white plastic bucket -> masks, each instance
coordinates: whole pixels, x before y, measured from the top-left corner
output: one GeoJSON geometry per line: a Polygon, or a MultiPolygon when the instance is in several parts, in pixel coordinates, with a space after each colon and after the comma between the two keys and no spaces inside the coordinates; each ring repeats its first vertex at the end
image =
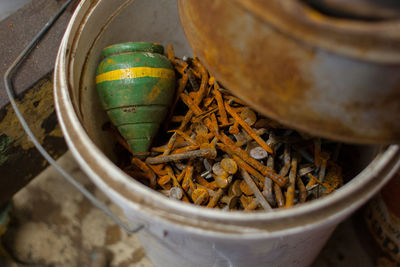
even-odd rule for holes
{"type": "Polygon", "coordinates": [[[248,213],[236,212],[226,212],[198,207],[169,199],[136,181],[121,171],[112,161],[114,159],[112,138],[101,130],[101,125],[108,120],[98,100],[94,82],[95,70],[100,59],[100,51],[108,45],[126,41],[156,41],[165,45],[172,44],[178,56],[190,55],[191,51],[181,30],[175,1],[167,0],[135,0],[93,1],[85,0],[80,3],[71,20],[60,47],[55,68],[55,102],[60,125],[70,149],[82,168],[97,186],[101,188],[111,199],[121,207],[132,224],[144,224],[143,230],[138,234],[149,258],[157,266],[306,266],[312,263],[338,223],[347,217],[377,192],[392,175],[399,164],[400,151],[398,146],[391,146],[377,154],[377,148],[365,149],[361,155],[353,161],[363,170],[346,185],[327,197],[290,209],[280,209],[269,213],[261,212],[248,213]]]}

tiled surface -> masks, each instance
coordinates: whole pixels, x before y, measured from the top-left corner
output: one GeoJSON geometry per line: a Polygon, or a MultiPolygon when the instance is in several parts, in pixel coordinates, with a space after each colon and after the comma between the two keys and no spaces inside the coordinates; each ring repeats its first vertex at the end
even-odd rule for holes
{"type": "MultiPolygon", "coordinates": [[[[65,181],[59,175],[53,168],[49,167],[30,184],[18,193],[14,199],[14,218],[5,237],[5,246],[18,261],[25,263],[27,267],[89,266],[98,267],[107,266],[102,264],[92,265],[96,254],[109,259],[111,267],[145,267],[152,266],[135,235],[128,235],[112,223],[102,212],[95,208],[75,189],[65,181]]],[[[366,252],[357,232],[354,220],[350,219],[340,225],[312,267],[353,267],[357,266],[370,267],[374,266],[371,254],[366,252]]],[[[112,211],[120,215],[119,209],[106,198],[88,179],[79,168],[69,152],[57,161],[82,184],[110,207],[112,211]]]]}

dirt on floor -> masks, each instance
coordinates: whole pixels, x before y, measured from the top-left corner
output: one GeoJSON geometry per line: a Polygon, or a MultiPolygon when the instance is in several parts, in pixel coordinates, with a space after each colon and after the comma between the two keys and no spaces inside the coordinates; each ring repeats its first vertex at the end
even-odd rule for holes
{"type": "MultiPolygon", "coordinates": [[[[65,181],[61,177],[53,168],[48,168],[31,183],[17,194],[13,200],[12,220],[3,239],[3,245],[15,262],[21,263],[17,266],[66,267],[88,266],[99,267],[107,266],[116,267],[136,267],[141,266],[145,267],[152,266],[139,242],[138,238],[134,235],[128,234],[117,226],[101,211],[96,208],[74,188],[65,181]]],[[[58,162],[68,170],[77,181],[83,185],[114,212],[123,218],[122,212],[99,191],[95,187],[79,169],[71,155],[67,153],[58,162]]]]}

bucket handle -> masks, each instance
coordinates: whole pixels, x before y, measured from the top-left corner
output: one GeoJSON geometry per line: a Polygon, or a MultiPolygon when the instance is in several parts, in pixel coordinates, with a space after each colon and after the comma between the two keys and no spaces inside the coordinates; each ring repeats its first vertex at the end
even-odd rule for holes
{"type": "Polygon", "coordinates": [[[70,183],[91,202],[95,206],[101,210],[113,220],[119,226],[129,233],[136,233],[142,229],[144,225],[132,227],[121,221],[118,216],[114,214],[102,203],[93,195],[81,185],[60,166],[56,162],[43,147],[34,135],[26,122],[15,101],[13,85],[11,79],[13,75],[37,43],[52,26],[54,23],[74,0],[68,0],[50,20],[46,24],[30,43],[25,48],[22,52],[7,70],[4,76],[5,89],[9,98],[11,104],[23,128],[37,149],[48,162],[70,183]]]}

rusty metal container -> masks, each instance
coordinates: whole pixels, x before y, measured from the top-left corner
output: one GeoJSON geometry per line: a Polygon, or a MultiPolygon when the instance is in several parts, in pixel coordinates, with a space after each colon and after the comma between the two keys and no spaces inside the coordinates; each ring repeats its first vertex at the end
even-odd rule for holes
{"type": "Polygon", "coordinates": [[[347,142],[362,143],[399,143],[400,137],[400,21],[391,19],[370,21],[338,18],[326,15],[299,0],[271,0],[267,1],[245,0],[222,1],[218,0],[178,0],[180,18],[187,39],[194,51],[218,80],[258,111],[290,127],[316,135],[347,142]]]}
{"type": "Polygon", "coordinates": [[[318,9],[322,12],[331,15],[344,18],[354,19],[375,20],[379,20],[396,19],[400,17],[400,5],[399,1],[395,0],[354,0],[350,1],[346,0],[300,0],[309,4],[318,9]]]}
{"type": "MultiPolygon", "coordinates": [[[[376,146],[363,146],[358,152],[353,148],[349,154],[353,168],[352,180],[335,192],[321,199],[304,204],[292,209],[279,209],[272,212],[262,212],[246,213],[209,209],[170,199],[133,179],[114,164],[115,155],[113,138],[100,129],[108,119],[97,96],[95,80],[96,70],[104,47],[116,43],[139,40],[156,41],[174,46],[177,56],[190,55],[191,51],[180,26],[175,2],[168,0],[130,0],[98,1],[82,0],[77,8],[67,29],[60,47],[55,68],[55,105],[62,130],[70,149],[77,161],[93,182],[122,209],[131,223],[144,225],[138,235],[147,254],[155,266],[169,267],[176,266],[309,266],[315,258],[337,225],[375,194],[393,174],[399,165],[400,151],[398,146],[394,145],[380,151],[376,146]]],[[[224,1],[227,5],[232,1],[224,1]]]]}

